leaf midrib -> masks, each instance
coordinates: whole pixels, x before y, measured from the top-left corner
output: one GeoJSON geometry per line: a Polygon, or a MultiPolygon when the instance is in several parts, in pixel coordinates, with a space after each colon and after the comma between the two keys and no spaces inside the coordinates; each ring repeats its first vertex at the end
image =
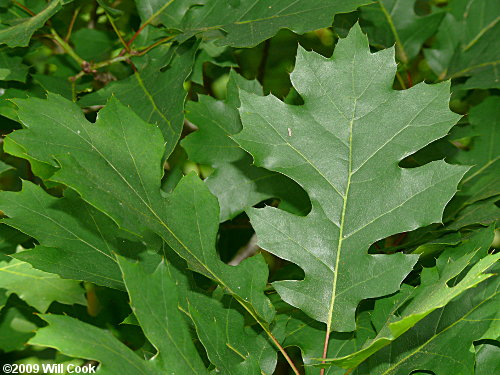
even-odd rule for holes
{"type": "MultiPolygon", "coordinates": [[[[349,141],[348,148],[349,152],[348,163],[348,176],[346,186],[346,191],[343,197],[343,204],[339,228],[338,242],[335,262],[334,275],[332,287],[332,292],[327,322],[327,336],[331,330],[333,313],[335,305],[336,294],[339,269],[343,239],[343,233],[347,208],[347,202],[351,183],[352,169],[352,144],[353,128],[358,98],[355,96],[351,119],[349,123],[349,141]]],[[[354,54],[352,67],[354,65],[355,56],[354,54]]],[[[354,84],[354,76],[353,78],[353,86],[354,84]]],[[[353,88],[353,95],[354,93],[354,86],[353,88]]]]}

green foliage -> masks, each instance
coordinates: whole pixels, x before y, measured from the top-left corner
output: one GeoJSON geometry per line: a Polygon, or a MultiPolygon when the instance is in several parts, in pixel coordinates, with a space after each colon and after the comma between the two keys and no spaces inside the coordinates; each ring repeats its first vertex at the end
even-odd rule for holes
{"type": "Polygon", "coordinates": [[[355,375],[492,374],[499,371],[498,283],[499,155],[499,5],[495,0],[311,0],[307,1],[199,0],[50,0],[0,1],[0,201],[0,357],[2,363],[96,365],[99,374],[355,375]]]}

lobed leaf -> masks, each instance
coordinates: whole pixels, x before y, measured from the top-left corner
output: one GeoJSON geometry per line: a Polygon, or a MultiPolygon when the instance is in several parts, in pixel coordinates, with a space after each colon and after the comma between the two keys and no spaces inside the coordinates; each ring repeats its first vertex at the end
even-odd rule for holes
{"type": "Polygon", "coordinates": [[[89,203],[106,213],[125,230],[150,238],[152,233],[156,233],[174,250],[189,263],[190,268],[216,281],[229,293],[234,295],[254,313],[267,321],[273,317],[273,310],[263,291],[267,281],[267,267],[262,257],[258,256],[249,259],[236,267],[227,266],[217,256],[215,244],[219,221],[217,200],[208,190],[204,183],[194,175],[184,177],[174,191],[165,198],[160,188],[160,181],[162,176],[163,140],[160,130],[155,126],[146,123],[130,110],[113,97],[100,113],[95,124],[89,123],[75,104],[57,95],[49,94],[47,100],[33,99],[15,101],[19,108],[19,117],[26,128],[9,136],[7,142],[14,142],[29,151],[29,157],[61,167],[52,179],[72,187],[89,203]]]}
{"type": "Polygon", "coordinates": [[[22,192],[0,192],[0,208],[10,217],[3,222],[10,226],[30,235],[38,240],[41,246],[13,255],[18,259],[29,263],[37,269],[57,274],[69,279],[90,281],[97,284],[119,289],[124,289],[121,273],[115,258],[115,253],[127,254],[136,256],[144,250],[144,245],[135,240],[129,233],[119,230],[115,223],[108,217],[76,196],[75,192],[66,191],[64,198],[56,198],[51,196],[41,188],[29,182],[24,182],[22,192]]]}
{"type": "Polygon", "coordinates": [[[310,196],[313,209],[306,217],[299,217],[274,208],[252,209],[248,212],[262,248],[301,267],[305,273],[305,279],[273,282],[273,286],[284,300],[315,319],[327,324],[327,330],[350,331],[355,329],[354,313],[361,300],[389,294],[398,290],[401,282],[411,270],[418,258],[413,255],[370,255],[365,252],[372,243],[387,236],[441,221],[444,206],[450,200],[467,168],[437,161],[415,169],[400,169],[398,162],[434,140],[444,136],[460,117],[448,110],[449,83],[434,85],[419,84],[406,91],[392,91],[392,83],[396,68],[393,48],[371,54],[367,39],[356,24],[345,39],[340,40],[331,59],[299,49],[295,70],[291,75],[292,83],[304,100],[304,106],[292,106],[283,103],[273,96],[259,97],[242,91],[240,112],[244,131],[233,137],[241,146],[252,154],[257,165],[285,174],[300,184],[310,196]]]}
{"type": "Polygon", "coordinates": [[[5,289],[8,295],[15,293],[27,303],[41,312],[46,312],[52,302],[56,301],[61,303],[86,305],[86,301],[83,288],[80,286],[78,281],[72,280],[63,280],[59,276],[41,271],[34,268],[29,264],[13,258],[10,262],[0,261],[0,288],[5,289]]]}
{"type": "Polygon", "coordinates": [[[44,26],[45,23],[62,8],[62,0],[51,0],[43,10],[34,16],[15,20],[11,26],[2,25],[0,28],[0,45],[5,44],[9,47],[23,47],[28,46],[31,38],[35,31],[44,26]]]}
{"type": "Polygon", "coordinates": [[[232,71],[229,77],[227,99],[222,102],[208,96],[200,96],[198,102],[188,102],[186,108],[188,120],[198,127],[197,131],[192,133],[182,140],[181,144],[188,154],[190,160],[201,163],[210,165],[216,169],[205,181],[210,190],[218,199],[221,211],[219,220],[224,221],[233,218],[247,208],[269,198],[281,198],[281,206],[285,205],[292,212],[300,213],[308,210],[308,198],[300,187],[295,183],[281,174],[271,172],[265,169],[256,167],[251,164],[251,158],[246,152],[242,150],[230,136],[240,132],[242,127],[237,108],[240,104],[238,90],[242,88],[260,95],[262,94],[262,89],[256,81],[247,81],[232,71]]]}
{"type": "Polygon", "coordinates": [[[374,325],[378,331],[376,336],[364,343],[362,349],[347,356],[331,360],[330,363],[346,368],[353,368],[398,338],[435,310],[446,306],[449,302],[469,289],[477,286],[494,275],[490,273],[484,273],[500,258],[500,254],[492,255],[486,255],[493,238],[493,227],[476,233],[471,239],[456,248],[448,248],[438,259],[435,267],[423,269],[421,275],[421,284],[415,288],[407,286],[392,298],[381,299],[375,303],[375,311],[371,314],[374,325]],[[454,282],[451,287],[447,285],[464,271],[468,272],[458,282],[454,282]],[[478,257],[481,259],[474,264],[473,259],[478,257]]]}

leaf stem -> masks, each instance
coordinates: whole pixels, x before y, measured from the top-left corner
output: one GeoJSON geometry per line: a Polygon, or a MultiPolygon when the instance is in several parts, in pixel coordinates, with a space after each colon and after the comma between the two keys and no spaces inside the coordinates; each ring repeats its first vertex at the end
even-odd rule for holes
{"type": "Polygon", "coordinates": [[[269,336],[273,342],[278,348],[290,366],[295,375],[300,375],[300,373],[295,365],[285,350],[279,343],[273,334],[265,329],[266,332],[269,336]]]}
{"type": "Polygon", "coordinates": [[[141,50],[131,54],[133,55],[136,56],[141,56],[147,53],[154,48],[174,38],[174,36],[169,36],[164,38],[163,38],[142,50],[141,50]]]}
{"type": "Polygon", "coordinates": [[[72,18],[69,25],[67,33],[64,39],[65,42],[68,42],[72,33],[73,28],[77,17],[80,11],[80,7],[76,8],[72,16],[72,18]]]}
{"type": "Polygon", "coordinates": [[[106,13],[107,18],[111,25],[115,33],[118,37],[120,41],[124,47],[126,51],[126,52],[130,53],[130,48],[126,41],[124,39],[117,27],[111,15],[105,10],[105,15],[106,13]]]}
{"type": "Polygon", "coordinates": [[[22,4],[15,0],[13,1],[14,5],[15,5],[23,10],[32,16],[35,16],[36,14],[28,8],[22,4]]]}
{"type": "Polygon", "coordinates": [[[396,76],[399,83],[402,89],[405,90],[407,89],[407,87],[404,81],[399,72],[396,72],[396,76]]]}
{"type": "Polygon", "coordinates": [[[468,72],[478,68],[485,67],[491,65],[495,65],[500,64],[500,60],[495,60],[497,61],[492,61],[468,67],[460,71],[446,77],[446,79],[451,79],[459,77],[464,75],[468,72]]]}
{"type": "Polygon", "coordinates": [[[79,66],[83,66],[81,65],[84,64],[85,60],[78,55],[74,50],[65,40],[61,38],[57,32],[52,28],[51,29],[51,36],[66,52],[69,55],[77,62],[79,66]]]}
{"type": "MultiPolygon", "coordinates": [[[[241,305],[254,319],[262,328],[266,333],[281,353],[290,366],[295,375],[301,375],[294,363],[289,356],[286,351],[279,342],[267,326],[267,324],[264,324],[254,312],[242,301],[233,293],[233,296],[241,305]]],[[[219,283],[222,285],[224,284],[219,283]]]]}
{"type": "MultiPolygon", "coordinates": [[[[323,361],[322,360],[323,365],[325,363],[324,359],[326,359],[328,350],[329,341],[330,331],[330,327],[327,327],[327,331],[325,335],[322,357],[323,361]]],[[[325,368],[321,368],[320,373],[320,375],[324,375],[325,368]]]]}
{"type": "Polygon", "coordinates": [[[127,54],[128,55],[119,56],[103,61],[98,63],[92,64],[90,65],[90,69],[93,70],[99,69],[113,64],[119,62],[125,61],[129,59],[130,59],[131,55],[127,54]]]}
{"type": "Polygon", "coordinates": [[[384,14],[386,18],[390,28],[394,36],[396,43],[396,48],[398,53],[399,51],[399,56],[402,62],[406,65],[408,62],[408,57],[402,43],[396,28],[392,19],[392,17],[383,4],[380,0],[378,2],[382,11],[384,14]]]}
{"type": "Polygon", "coordinates": [[[174,0],[170,0],[166,3],[146,20],[135,33],[132,37],[127,43],[127,47],[131,47],[130,46],[133,42],[144,29],[145,27],[155,20],[155,18],[169,6],[174,0]]]}

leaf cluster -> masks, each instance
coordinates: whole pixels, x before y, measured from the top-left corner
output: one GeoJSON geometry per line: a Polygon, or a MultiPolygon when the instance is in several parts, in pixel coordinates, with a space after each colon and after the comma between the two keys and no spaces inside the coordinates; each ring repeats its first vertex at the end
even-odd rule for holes
{"type": "Polygon", "coordinates": [[[327,375],[491,374],[499,372],[498,260],[500,92],[500,4],[494,0],[275,0],[81,0],[0,0],[0,357],[2,363],[94,365],[100,374],[287,374],[327,375]]]}

